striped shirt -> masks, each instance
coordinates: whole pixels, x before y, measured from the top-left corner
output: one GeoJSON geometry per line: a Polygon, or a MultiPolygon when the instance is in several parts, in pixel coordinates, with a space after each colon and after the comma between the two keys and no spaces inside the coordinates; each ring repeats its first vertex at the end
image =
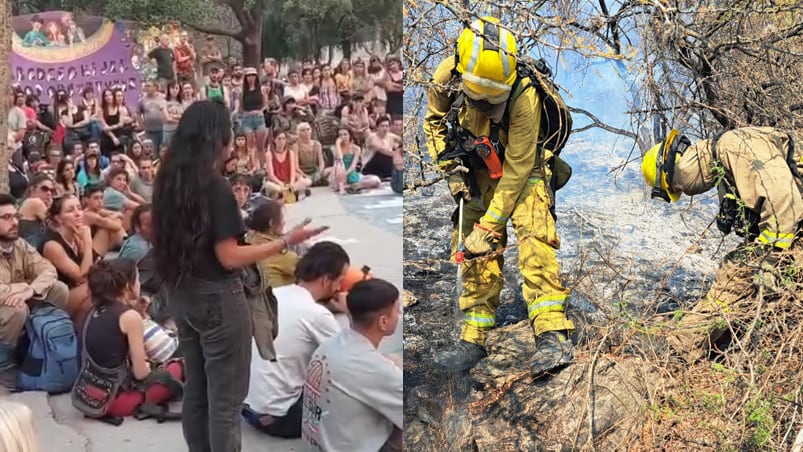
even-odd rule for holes
{"type": "Polygon", "coordinates": [[[178,348],[178,339],[169,335],[159,324],[147,318],[144,322],[144,341],[145,349],[148,360],[154,363],[163,363],[170,359],[178,348]]]}

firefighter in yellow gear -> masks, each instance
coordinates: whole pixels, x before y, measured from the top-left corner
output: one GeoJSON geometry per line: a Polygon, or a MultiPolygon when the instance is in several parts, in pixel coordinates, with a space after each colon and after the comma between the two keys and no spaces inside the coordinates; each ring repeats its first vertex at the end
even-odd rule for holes
{"type": "Polygon", "coordinates": [[[648,151],[642,162],[642,171],[646,182],[653,187],[655,195],[669,201],[677,201],[682,193],[696,195],[718,187],[720,210],[717,216],[717,226],[725,235],[732,231],[745,238],[745,243],[725,256],[722,266],[717,270],[714,282],[704,298],[682,317],[677,328],[668,338],[668,343],[688,362],[697,361],[721,346],[730,329],[725,319],[743,315],[756,304],[760,285],[773,284],[766,275],[797,262],[803,262],[803,247],[797,238],[803,215],[803,187],[801,179],[803,136],[767,127],[747,127],[729,131],[714,139],[702,140],[692,144],[673,130],[666,139],[648,151]]]}
{"type": "MultiPolygon", "coordinates": [[[[424,125],[429,154],[449,176],[449,188],[456,200],[464,199],[462,231],[467,259],[462,265],[462,289],[459,304],[464,316],[460,339],[455,348],[436,354],[434,361],[451,372],[472,368],[485,354],[486,333],[496,325],[495,314],[504,280],[502,250],[507,244],[506,225],[511,220],[517,237],[519,269],[524,280],[522,291],[536,339],[536,353],[525,352],[535,373],[541,373],[571,362],[573,346],[569,334],[575,327],[564,313],[570,291],[561,285],[555,250],[561,245],[550,209],[553,196],[549,188],[550,171],[545,163],[551,154],[538,146],[541,101],[536,89],[526,89],[507,107],[507,102],[517,76],[517,44],[512,33],[499,25],[498,19],[485,17],[474,21],[459,37],[455,56],[448,57],[436,69],[428,94],[428,105],[424,125]],[[500,125],[507,109],[509,115],[508,126],[499,131],[498,144],[504,151],[501,177],[494,178],[488,168],[479,164],[469,165],[468,172],[455,170],[466,166],[462,160],[440,158],[449,147],[449,112],[462,130],[474,137],[488,137],[493,124],[500,125]],[[455,92],[461,92],[465,103],[455,106],[455,92]]],[[[459,215],[455,212],[451,254],[453,259],[457,251],[459,215]]],[[[527,78],[519,83],[531,83],[527,78]]]]}

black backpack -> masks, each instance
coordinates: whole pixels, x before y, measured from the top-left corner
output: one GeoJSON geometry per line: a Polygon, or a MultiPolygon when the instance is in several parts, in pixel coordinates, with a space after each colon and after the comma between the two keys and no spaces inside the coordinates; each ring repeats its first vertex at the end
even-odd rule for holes
{"type": "Polygon", "coordinates": [[[502,120],[502,127],[506,129],[508,125],[511,106],[526,89],[533,87],[537,90],[542,102],[542,109],[539,130],[541,134],[539,141],[539,146],[550,151],[557,157],[564,147],[571,133],[573,121],[569,108],[560,94],[557,85],[553,82],[551,70],[542,58],[529,65],[521,62],[517,63],[517,70],[518,76],[512,87],[505,113],[502,120]],[[525,86],[521,83],[525,79],[530,79],[530,84],[525,86]]]}

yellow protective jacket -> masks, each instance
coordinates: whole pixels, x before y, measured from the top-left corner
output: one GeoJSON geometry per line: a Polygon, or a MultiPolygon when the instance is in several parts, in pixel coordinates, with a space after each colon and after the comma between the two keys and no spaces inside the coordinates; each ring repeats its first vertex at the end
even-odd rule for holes
{"type": "MultiPolygon", "coordinates": [[[[688,194],[698,194],[713,188],[717,181],[715,166],[721,165],[727,179],[734,184],[739,197],[746,207],[760,215],[758,242],[788,249],[791,244],[798,227],[803,218],[803,197],[801,193],[801,181],[792,173],[786,160],[789,147],[789,134],[770,127],[748,127],[725,132],[718,140],[712,150],[712,140],[702,140],[689,147],[677,162],[672,184],[676,189],[688,194]],[[719,163],[713,162],[714,152],[719,163]]],[[[798,168],[802,171],[803,141],[799,135],[792,135],[795,146],[794,159],[798,168]]],[[[720,188],[720,203],[725,191],[720,188]]]]}
{"type": "MultiPolygon", "coordinates": [[[[505,159],[503,163],[503,174],[496,184],[491,202],[480,222],[484,226],[498,232],[503,231],[521,192],[530,177],[544,177],[544,169],[538,166],[537,151],[541,110],[541,101],[536,89],[525,89],[509,108],[509,129],[500,131],[500,140],[505,149],[505,159]]],[[[454,57],[447,57],[436,69],[428,93],[428,104],[424,122],[424,131],[426,136],[428,152],[433,161],[437,161],[437,155],[445,151],[447,132],[446,118],[456,94],[452,89],[454,57]]],[[[457,116],[460,125],[467,131],[476,136],[489,136],[491,121],[465,101],[457,116]]],[[[529,78],[521,81],[525,86],[530,84],[529,78]]]]}

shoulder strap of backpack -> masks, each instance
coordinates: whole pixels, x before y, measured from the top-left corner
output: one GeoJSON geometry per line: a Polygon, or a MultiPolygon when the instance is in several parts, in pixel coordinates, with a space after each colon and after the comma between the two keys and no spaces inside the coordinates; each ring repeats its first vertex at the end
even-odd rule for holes
{"type": "Polygon", "coordinates": [[[82,327],[81,340],[81,348],[82,362],[89,358],[87,350],[86,341],[86,337],[88,329],[89,324],[97,309],[92,308],[89,312],[85,318],[84,323],[82,327]]]}
{"type": "Polygon", "coordinates": [[[788,142],[786,160],[788,166],[793,175],[799,182],[803,183],[803,177],[800,173],[797,166],[794,155],[795,151],[794,138],[792,134],[788,132],[788,142]]]}

